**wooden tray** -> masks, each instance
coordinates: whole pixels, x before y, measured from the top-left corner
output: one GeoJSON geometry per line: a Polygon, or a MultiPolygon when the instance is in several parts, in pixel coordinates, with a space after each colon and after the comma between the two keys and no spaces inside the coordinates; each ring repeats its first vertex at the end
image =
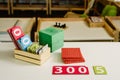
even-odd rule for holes
{"type": "Polygon", "coordinates": [[[67,27],[68,28],[62,30],[64,30],[64,41],[114,41],[114,37],[113,36],[109,30],[110,26],[108,25],[106,24],[108,23],[103,23],[105,24],[100,26],[102,27],[96,28],[97,27],[91,28],[90,27],[88,23],[87,18],[39,18],[38,21],[37,32],[35,32],[35,39],[33,40],[38,41],[38,33],[39,31],[48,27],[50,27],[54,25],[55,25],[56,22],[61,22],[59,23],[63,24],[65,23],[67,27]]]}
{"type": "Polygon", "coordinates": [[[0,18],[0,36],[5,36],[0,39],[0,40],[5,41],[11,41],[10,37],[8,37],[9,35],[7,33],[7,29],[9,29],[11,27],[16,26],[20,26],[25,34],[28,34],[31,38],[31,32],[35,22],[35,18],[0,18]],[[4,34],[3,35],[3,33],[4,33],[4,34]],[[5,37],[5,38],[4,39],[4,37],[5,37]]]}
{"type": "Polygon", "coordinates": [[[101,17],[91,16],[93,17],[88,17],[87,20],[90,27],[103,27],[104,25],[104,19],[101,17]]]}
{"type": "Polygon", "coordinates": [[[113,16],[115,17],[106,16],[105,18],[107,22],[111,27],[112,32],[115,38],[115,41],[120,42],[120,16],[113,16]]]}

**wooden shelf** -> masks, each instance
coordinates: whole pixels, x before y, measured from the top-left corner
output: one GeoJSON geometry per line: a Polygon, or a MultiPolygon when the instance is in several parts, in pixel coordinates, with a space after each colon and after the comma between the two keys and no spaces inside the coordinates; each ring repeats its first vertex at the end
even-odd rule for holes
{"type": "Polygon", "coordinates": [[[4,4],[0,4],[0,10],[8,10],[8,7],[4,4]]]}
{"type": "Polygon", "coordinates": [[[3,4],[3,1],[0,5],[0,10],[8,10],[8,14],[10,14],[11,11],[11,14],[14,14],[14,11],[17,10],[42,10],[46,11],[46,14],[50,14],[51,16],[52,11],[66,11],[64,10],[69,11],[85,11],[87,8],[88,2],[91,0],[73,0],[75,1],[69,0],[36,0],[38,1],[34,0],[35,1],[31,0],[7,0],[9,1],[5,3],[5,1],[3,4]]]}
{"type": "Polygon", "coordinates": [[[86,10],[87,6],[89,0],[83,0],[83,4],[81,4],[80,5],[79,0],[75,0],[75,1],[71,2],[71,0],[64,0],[64,2],[62,2],[62,0],[49,0],[49,13],[51,16],[53,10],[54,11],[60,11],[64,10],[69,11],[74,11],[72,10],[77,11],[82,11],[86,10]],[[74,2],[77,1],[79,1],[75,3],[77,4],[72,3],[74,2]],[[56,3],[54,2],[56,1],[56,3]]]}
{"type": "Polygon", "coordinates": [[[45,4],[41,3],[33,3],[29,2],[23,3],[19,3],[19,0],[15,1],[17,0],[11,0],[11,12],[13,15],[15,9],[16,10],[45,10],[47,15],[48,13],[48,0],[45,0],[45,4]],[[17,3],[17,1],[18,1],[18,2],[17,3]]]}
{"type": "Polygon", "coordinates": [[[10,0],[5,1],[7,2],[2,1],[4,2],[0,2],[0,10],[7,10],[9,15],[10,13],[10,0]]]}
{"type": "Polygon", "coordinates": [[[115,41],[120,42],[120,26],[119,28],[120,24],[119,21],[120,23],[120,16],[106,16],[105,18],[107,22],[111,27],[114,33],[115,41]]]}
{"type": "Polygon", "coordinates": [[[47,10],[46,6],[44,5],[30,5],[32,6],[25,4],[27,5],[19,5],[21,4],[17,5],[14,7],[12,8],[15,10],[47,10]]]}

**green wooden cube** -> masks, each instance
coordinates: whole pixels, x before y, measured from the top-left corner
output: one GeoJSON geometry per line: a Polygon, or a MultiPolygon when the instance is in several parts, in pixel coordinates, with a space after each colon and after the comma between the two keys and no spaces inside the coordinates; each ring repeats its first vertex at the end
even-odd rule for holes
{"type": "Polygon", "coordinates": [[[60,29],[52,27],[49,27],[43,30],[39,31],[39,44],[43,45],[48,44],[48,45],[51,49],[51,53],[52,52],[60,48],[64,45],[64,31],[60,29]]]}

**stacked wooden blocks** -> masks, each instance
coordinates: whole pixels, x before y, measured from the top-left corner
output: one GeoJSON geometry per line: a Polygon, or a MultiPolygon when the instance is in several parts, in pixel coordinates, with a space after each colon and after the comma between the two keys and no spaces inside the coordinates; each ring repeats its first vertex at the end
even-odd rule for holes
{"type": "Polygon", "coordinates": [[[61,54],[62,58],[62,59],[65,64],[74,63],[85,62],[85,61],[80,50],[80,48],[62,48],[62,56],[61,54]]]}
{"type": "Polygon", "coordinates": [[[60,48],[64,45],[64,31],[60,29],[52,27],[48,27],[50,28],[47,28],[43,30],[42,29],[39,33],[39,44],[43,45],[48,44],[48,45],[51,49],[51,53],[52,52],[60,48]]]}

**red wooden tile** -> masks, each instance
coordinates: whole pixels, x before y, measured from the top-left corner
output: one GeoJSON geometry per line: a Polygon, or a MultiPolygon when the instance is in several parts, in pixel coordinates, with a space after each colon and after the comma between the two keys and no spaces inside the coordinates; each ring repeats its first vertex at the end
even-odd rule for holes
{"type": "Polygon", "coordinates": [[[85,61],[80,50],[80,48],[62,48],[62,56],[63,62],[67,64],[68,63],[72,63],[85,62],[85,61]]]}

